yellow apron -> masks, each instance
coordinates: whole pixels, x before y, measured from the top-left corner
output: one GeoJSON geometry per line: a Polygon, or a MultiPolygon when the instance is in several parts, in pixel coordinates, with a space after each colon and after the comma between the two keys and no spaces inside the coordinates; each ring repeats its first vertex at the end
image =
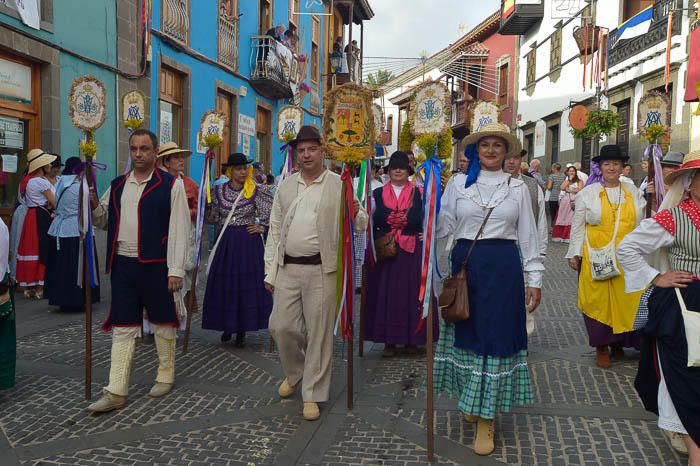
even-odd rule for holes
{"type": "MultiPolygon", "coordinates": [[[[588,249],[584,243],[578,290],[578,305],[585,315],[612,328],[614,334],[624,333],[632,330],[642,291],[633,293],[625,293],[624,274],[605,281],[592,281],[588,249]]],[[[614,204],[610,205],[606,198],[605,189],[601,188],[599,195],[599,201],[602,207],[601,225],[586,225],[586,233],[592,248],[600,248],[608,244],[612,239],[615,223],[613,215],[618,206],[614,204]]],[[[625,200],[620,209],[620,223],[616,240],[616,246],[620,243],[624,237],[636,227],[636,212],[634,200],[630,192],[623,187],[625,200]]],[[[618,262],[618,269],[622,272],[621,268],[618,262]]]]}

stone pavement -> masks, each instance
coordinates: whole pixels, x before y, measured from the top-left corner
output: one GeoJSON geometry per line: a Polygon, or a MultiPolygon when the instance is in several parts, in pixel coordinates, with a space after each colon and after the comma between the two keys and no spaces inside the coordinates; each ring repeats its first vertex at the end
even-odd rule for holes
{"type": "MultiPolygon", "coordinates": [[[[128,405],[123,410],[95,417],[87,415],[83,389],[84,331],[82,314],[66,314],[47,308],[45,302],[29,303],[19,297],[18,302],[18,372],[16,388],[0,393],[0,464],[57,465],[209,465],[216,464],[249,465],[427,465],[425,434],[425,357],[381,358],[381,345],[366,344],[365,358],[355,358],[355,408],[349,413],[346,407],[344,348],[340,341],[335,346],[334,386],[331,401],[322,407],[322,418],[315,423],[302,420],[300,397],[282,401],[275,393],[282,376],[275,352],[271,352],[267,331],[249,335],[247,348],[241,349],[219,343],[219,334],[202,330],[196,317],[189,352],[186,356],[178,349],[176,389],[166,398],[155,400],[145,397],[155,377],[156,357],[153,344],[145,339],[138,344],[128,405]]],[[[630,352],[609,371],[595,368],[593,350],[588,346],[583,322],[575,306],[575,274],[565,266],[563,245],[552,244],[548,255],[543,304],[536,312],[537,329],[529,345],[536,404],[497,418],[496,452],[486,459],[472,454],[474,426],[464,422],[452,399],[436,396],[436,465],[664,465],[687,464],[674,453],[655,423],[654,417],[643,410],[632,387],[637,355],[630,352]]],[[[92,394],[96,398],[106,381],[109,364],[109,337],[97,329],[108,308],[108,298],[95,311],[92,394]]]]}

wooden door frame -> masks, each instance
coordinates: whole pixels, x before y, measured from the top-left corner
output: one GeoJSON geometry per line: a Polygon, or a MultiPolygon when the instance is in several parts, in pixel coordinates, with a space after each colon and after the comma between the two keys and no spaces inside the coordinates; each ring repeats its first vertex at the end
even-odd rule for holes
{"type": "MultiPolygon", "coordinates": [[[[232,120],[229,124],[231,134],[230,135],[230,147],[232,148],[232,152],[237,152],[240,141],[238,141],[238,124],[239,106],[240,92],[235,88],[223,82],[216,80],[214,88],[214,107],[216,108],[219,92],[229,94],[232,98],[233,102],[232,111],[232,120]]],[[[220,164],[216,164],[215,171],[215,179],[221,175],[221,168],[220,164]]]]}

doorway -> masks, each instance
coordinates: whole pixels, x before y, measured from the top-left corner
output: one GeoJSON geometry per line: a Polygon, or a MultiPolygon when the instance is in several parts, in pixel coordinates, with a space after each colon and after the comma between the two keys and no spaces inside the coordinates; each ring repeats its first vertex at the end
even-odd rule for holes
{"type": "Polygon", "coordinates": [[[272,137],[272,119],[271,110],[270,110],[258,105],[256,113],[256,130],[255,153],[255,161],[261,163],[265,173],[270,173],[273,171],[271,165],[272,159],[271,155],[272,137]]]}

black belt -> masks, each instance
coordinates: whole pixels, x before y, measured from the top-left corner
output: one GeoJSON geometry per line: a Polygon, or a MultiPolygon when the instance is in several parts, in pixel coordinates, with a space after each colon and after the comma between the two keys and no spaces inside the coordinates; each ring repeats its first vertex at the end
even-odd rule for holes
{"type": "Polygon", "coordinates": [[[284,259],[285,264],[310,265],[318,265],[322,264],[320,252],[312,256],[296,257],[290,256],[285,254],[284,259]]]}

